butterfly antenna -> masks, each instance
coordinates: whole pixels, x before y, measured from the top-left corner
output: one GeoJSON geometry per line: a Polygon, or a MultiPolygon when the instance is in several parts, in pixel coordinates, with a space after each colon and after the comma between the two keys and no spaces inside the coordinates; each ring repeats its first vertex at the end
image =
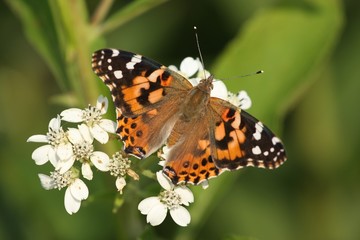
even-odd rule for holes
{"type": "Polygon", "coordinates": [[[246,77],[250,76],[264,73],[264,71],[262,70],[258,70],[258,71],[251,73],[239,76],[237,77],[246,77]]]}
{"type": "Polygon", "coordinates": [[[251,73],[243,75],[231,77],[229,78],[222,78],[223,81],[230,80],[236,78],[234,79],[239,78],[241,78],[255,75],[264,73],[264,71],[262,70],[258,70],[258,71],[251,73]]]}
{"type": "Polygon", "coordinates": [[[201,51],[200,47],[199,40],[197,32],[197,28],[198,27],[194,26],[195,35],[196,39],[196,42],[198,50],[201,63],[203,67],[204,74],[204,78],[206,78],[205,66],[201,51]]]}

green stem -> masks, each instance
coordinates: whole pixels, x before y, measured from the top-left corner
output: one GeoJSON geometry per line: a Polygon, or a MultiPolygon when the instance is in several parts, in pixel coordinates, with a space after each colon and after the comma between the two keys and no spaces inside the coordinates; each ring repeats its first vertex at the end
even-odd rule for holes
{"type": "Polygon", "coordinates": [[[54,16],[57,17],[57,21],[60,41],[63,46],[66,69],[70,83],[75,94],[79,104],[84,105],[94,102],[97,98],[99,91],[97,87],[96,81],[94,81],[94,75],[91,69],[91,54],[89,34],[91,30],[88,20],[87,10],[84,1],[80,0],[75,1],[67,0],[59,0],[55,2],[50,0],[50,2],[54,16]]]}
{"type": "Polygon", "coordinates": [[[91,23],[94,27],[95,26],[102,22],[103,20],[106,16],[109,10],[113,3],[113,0],[102,0],[96,9],[92,17],[91,23]]]}

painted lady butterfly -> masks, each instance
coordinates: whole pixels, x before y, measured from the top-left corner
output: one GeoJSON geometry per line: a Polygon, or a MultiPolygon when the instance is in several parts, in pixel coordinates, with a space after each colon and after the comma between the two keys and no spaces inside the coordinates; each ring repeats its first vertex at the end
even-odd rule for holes
{"type": "Polygon", "coordinates": [[[279,167],[286,159],[286,154],[282,142],[266,126],[246,112],[224,100],[218,98],[210,97],[212,86],[213,76],[204,79],[195,87],[184,77],[178,73],[152,60],[137,54],[115,49],[103,49],[94,53],[92,59],[92,67],[94,71],[110,89],[116,109],[117,117],[117,133],[124,143],[125,152],[140,158],[145,158],[160,148],[165,142],[170,149],[163,171],[176,185],[181,182],[198,184],[207,179],[218,175],[226,170],[235,170],[243,167],[252,166],[273,169],[279,167]]]}

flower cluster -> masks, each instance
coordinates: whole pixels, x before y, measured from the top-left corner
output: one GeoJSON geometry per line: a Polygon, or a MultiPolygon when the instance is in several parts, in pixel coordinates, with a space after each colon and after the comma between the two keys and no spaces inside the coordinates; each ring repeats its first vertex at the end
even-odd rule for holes
{"type": "Polygon", "coordinates": [[[80,171],[83,178],[89,180],[93,180],[93,174],[92,167],[104,172],[109,170],[110,158],[106,153],[94,150],[94,139],[103,144],[107,142],[109,138],[108,133],[115,133],[116,124],[112,121],[102,118],[102,115],[106,113],[108,105],[108,99],[100,96],[97,101],[96,106],[90,106],[84,110],[75,108],[66,110],[56,117],[50,120],[48,128],[48,132],[44,135],[34,135],[28,138],[27,142],[36,142],[45,143],[45,145],[38,147],[32,154],[32,158],[38,166],[50,162],[55,169],[49,175],[39,174],[42,187],[47,190],[54,189],[60,190],[66,187],[65,198],[64,202],[66,211],[70,214],[77,212],[81,206],[81,201],[87,199],[89,192],[87,187],[84,182],[80,179],[80,171]],[[65,131],[61,125],[62,120],[67,122],[78,123],[77,128],[69,128],[65,131]],[[81,170],[77,167],[79,163],[81,170]]]}
{"type": "MultiPolygon", "coordinates": [[[[129,176],[135,180],[140,178],[130,167],[132,163],[122,151],[114,153],[111,158],[106,153],[99,151],[95,151],[94,141],[104,144],[109,141],[109,133],[115,133],[116,123],[107,119],[103,119],[102,115],[106,113],[108,106],[107,98],[99,96],[96,106],[89,106],[84,109],[73,108],[63,111],[57,117],[50,120],[47,133],[43,135],[33,135],[26,141],[46,143],[33,151],[32,158],[37,165],[43,165],[48,162],[55,168],[49,175],[39,174],[40,181],[43,188],[47,190],[54,189],[60,190],[66,187],[64,201],[65,209],[69,214],[76,213],[80,208],[82,201],[87,199],[89,195],[89,190],[82,178],[88,180],[93,180],[93,168],[103,172],[107,172],[112,176],[116,177],[115,184],[117,190],[121,195],[126,184],[125,176],[129,176]],[[77,124],[76,127],[69,127],[65,130],[62,126],[62,120],[71,124],[77,124]]],[[[190,189],[184,185],[175,186],[160,170],[155,176],[163,190],[156,196],[146,198],[139,203],[138,208],[141,213],[146,215],[146,221],[155,227],[164,221],[168,212],[177,225],[186,226],[191,222],[190,212],[184,207],[195,201],[190,189]]],[[[181,62],[180,67],[170,66],[169,68],[183,75],[195,86],[204,78],[210,76],[209,72],[204,69],[199,59],[188,57],[181,62]]],[[[223,99],[242,109],[250,108],[251,100],[244,90],[236,94],[229,92],[222,81],[214,79],[211,96],[223,99]]],[[[161,160],[159,164],[163,167],[168,157],[169,149],[165,146],[157,154],[161,160]]],[[[209,182],[205,181],[201,185],[205,190],[209,182]]]]}
{"type": "Polygon", "coordinates": [[[156,172],[157,179],[163,189],[158,196],[154,197],[150,197],[143,200],[139,203],[138,208],[142,214],[147,215],[147,222],[154,226],[161,224],[164,220],[169,209],[172,218],[178,225],[182,226],[186,226],[190,223],[191,217],[188,211],[183,205],[187,206],[194,201],[194,197],[190,189],[184,186],[175,186],[163,175],[162,171],[156,172]]]}
{"type": "MultiPolygon", "coordinates": [[[[199,85],[200,80],[209,77],[210,73],[206,70],[203,69],[203,66],[198,58],[195,59],[191,57],[187,57],[180,63],[180,69],[173,65],[170,65],[169,68],[179,73],[185,77],[190,81],[193,86],[199,85]]],[[[213,84],[213,88],[211,92],[211,97],[216,97],[228,101],[237,107],[245,110],[250,108],[252,103],[250,98],[245,91],[241,91],[236,94],[228,91],[225,84],[220,80],[214,78],[213,84]]]]}
{"type": "Polygon", "coordinates": [[[117,177],[115,184],[118,191],[122,194],[122,190],[125,186],[126,185],[125,176],[128,175],[134,179],[135,180],[139,180],[139,176],[130,168],[130,161],[126,155],[124,153],[120,152],[116,152],[112,157],[110,160],[108,167],[110,172],[110,175],[117,177]]]}

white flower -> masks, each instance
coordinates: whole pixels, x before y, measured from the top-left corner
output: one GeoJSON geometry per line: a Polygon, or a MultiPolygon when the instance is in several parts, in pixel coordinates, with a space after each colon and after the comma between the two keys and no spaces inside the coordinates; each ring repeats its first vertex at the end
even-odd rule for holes
{"type": "Polygon", "coordinates": [[[228,92],[228,101],[234,105],[244,110],[246,110],[250,108],[252,104],[252,102],[246,91],[241,91],[237,94],[236,95],[230,92],[228,92]]]}
{"type": "Polygon", "coordinates": [[[75,213],[79,210],[81,205],[81,201],[87,199],[89,194],[88,188],[85,184],[81,179],[77,178],[77,173],[70,170],[62,174],[58,171],[51,172],[50,176],[43,174],[39,174],[40,181],[43,188],[47,190],[56,189],[60,190],[65,187],[67,187],[65,192],[64,203],[66,211],[70,214],[75,213]]]}
{"type": "MultiPolygon", "coordinates": [[[[210,76],[209,72],[203,69],[203,67],[199,59],[195,59],[191,57],[187,57],[180,63],[180,70],[174,65],[169,66],[170,69],[176,71],[181,74],[185,77],[189,79],[190,83],[194,86],[198,85],[201,80],[210,76]]],[[[248,109],[251,105],[251,100],[244,91],[241,91],[236,96],[232,93],[228,91],[223,81],[217,79],[213,79],[213,88],[210,94],[212,97],[216,97],[228,101],[232,103],[236,106],[241,106],[242,109],[248,109]],[[243,92],[246,94],[247,99],[242,100],[243,96],[243,92]]]]}
{"type": "Polygon", "coordinates": [[[142,214],[147,215],[147,222],[151,224],[152,226],[156,226],[162,223],[167,215],[167,211],[169,210],[171,216],[175,223],[181,226],[186,226],[190,223],[191,219],[190,214],[186,208],[181,205],[187,206],[194,201],[194,197],[190,189],[184,186],[175,186],[163,175],[162,171],[156,172],[157,179],[161,186],[165,189],[156,197],[150,197],[143,200],[139,203],[138,208],[142,214]]]}
{"type": "Polygon", "coordinates": [[[139,176],[131,169],[130,168],[131,162],[126,156],[119,152],[116,152],[112,157],[109,162],[108,167],[110,174],[111,175],[117,177],[115,184],[117,188],[117,189],[122,195],[122,191],[126,184],[125,176],[128,175],[134,179],[134,180],[138,180],[139,176]]]}
{"type": "Polygon", "coordinates": [[[182,75],[187,78],[189,78],[191,77],[201,69],[202,70],[203,68],[201,63],[199,59],[197,58],[195,59],[191,57],[186,57],[180,64],[180,69],[173,65],[170,65],[169,68],[174,71],[178,72],[182,75]]]}
{"type": "Polygon", "coordinates": [[[122,193],[123,188],[126,186],[126,181],[124,177],[117,177],[116,182],[115,180],[115,184],[117,188],[117,189],[120,193],[121,195],[122,193]]]}
{"type": "Polygon", "coordinates": [[[166,160],[167,159],[170,152],[170,148],[166,145],[163,146],[163,147],[158,150],[157,155],[159,157],[160,161],[159,160],[158,165],[162,166],[163,167],[165,166],[166,160]]]}
{"type": "Polygon", "coordinates": [[[49,160],[53,166],[56,166],[59,160],[64,160],[69,158],[72,153],[72,146],[67,137],[64,131],[61,126],[60,115],[56,118],[52,118],[49,123],[47,135],[34,135],[28,138],[26,142],[36,142],[49,143],[34,150],[32,154],[32,158],[37,165],[43,165],[49,160]]]}
{"type": "Polygon", "coordinates": [[[93,138],[85,124],[78,125],[78,129],[74,128],[69,128],[68,133],[68,138],[72,144],[73,153],[70,158],[63,161],[59,161],[55,169],[63,173],[69,170],[73,165],[76,160],[80,161],[82,164],[82,174],[85,179],[91,180],[93,176],[90,163],[91,164],[101,171],[108,171],[109,158],[107,154],[99,151],[94,151],[93,142],[93,138]]]}
{"type": "Polygon", "coordinates": [[[110,120],[106,119],[102,119],[102,115],[106,113],[108,106],[108,99],[100,95],[97,100],[96,106],[90,106],[84,110],[76,108],[72,108],[65,110],[60,114],[63,120],[69,122],[75,123],[84,122],[89,129],[92,136],[98,141],[103,144],[107,142],[109,139],[108,133],[115,133],[116,127],[116,123],[110,120]]]}

